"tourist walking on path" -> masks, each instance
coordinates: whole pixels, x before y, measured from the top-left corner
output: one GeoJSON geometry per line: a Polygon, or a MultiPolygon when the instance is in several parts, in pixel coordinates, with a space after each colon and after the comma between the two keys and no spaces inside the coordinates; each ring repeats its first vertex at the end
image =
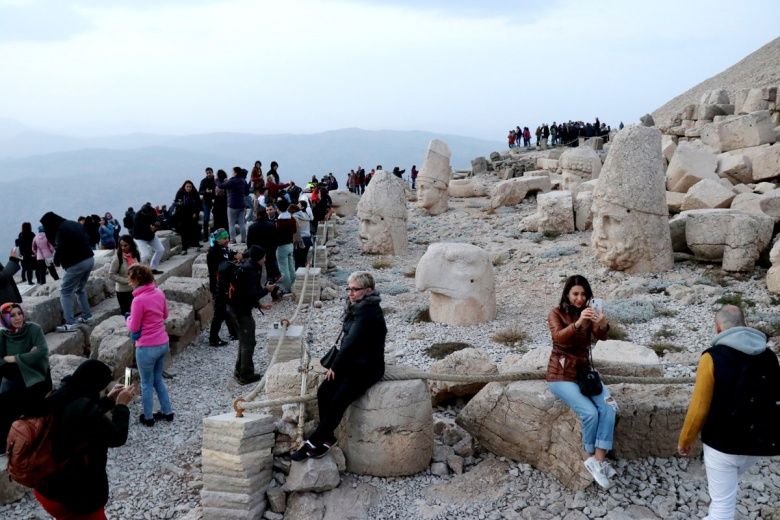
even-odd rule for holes
{"type": "Polygon", "coordinates": [[[129,283],[128,273],[128,269],[133,265],[140,262],[140,253],[133,239],[128,235],[122,235],[119,240],[119,246],[112,260],[109,270],[109,278],[115,282],[115,291],[121,314],[126,317],[129,315],[133,298],[132,289],[129,283]]]}
{"type": "Polygon", "coordinates": [[[4,266],[0,262],[0,303],[7,302],[22,303],[22,298],[14,279],[14,275],[20,268],[21,259],[17,256],[16,248],[12,248],[10,253],[8,262],[4,266]]]}
{"type": "Polygon", "coordinates": [[[605,340],[609,327],[605,314],[587,306],[594,296],[587,279],[575,274],[566,280],[559,305],[551,310],[547,319],[552,338],[553,347],[548,364],[546,381],[551,392],[568,406],[580,417],[581,423],[583,448],[589,455],[584,465],[600,487],[608,489],[613,470],[605,460],[607,452],[612,449],[617,405],[606,386],[602,385],[601,392],[594,395],[583,395],[577,382],[578,377],[591,368],[589,353],[593,339],[605,340]]]}
{"type": "Polygon", "coordinates": [[[217,187],[226,191],[227,195],[227,205],[228,229],[231,242],[237,243],[236,225],[239,227],[239,233],[243,242],[246,242],[246,225],[244,215],[246,207],[246,197],[249,193],[249,187],[245,179],[246,171],[237,166],[233,168],[233,175],[229,180],[225,181],[217,179],[217,187]]]}
{"type": "Polygon", "coordinates": [[[129,285],[134,288],[130,314],[127,320],[128,329],[135,340],[135,355],[141,381],[143,411],[138,420],[145,426],[153,426],[156,420],[172,421],[174,416],[167,388],[163,379],[164,360],[169,350],[169,339],[164,322],[168,316],[168,308],[165,295],[155,284],[154,277],[150,269],[142,264],[135,264],[128,269],[129,285]],[[161,410],[153,414],[154,394],[155,392],[160,404],[161,410]]]}
{"type": "Polygon", "coordinates": [[[182,249],[181,254],[186,254],[189,247],[198,248],[200,240],[200,214],[202,206],[200,197],[191,180],[186,180],[176,194],[175,198],[176,214],[175,212],[176,226],[182,240],[182,249]]]}
{"type": "Polygon", "coordinates": [[[57,520],[75,519],[106,520],[104,508],[109,496],[109,484],[106,469],[108,448],[125,445],[128,434],[129,410],[127,406],[136,394],[136,388],[117,384],[110,390],[105,398],[101,398],[101,393],[113,379],[111,369],[101,361],[89,359],[85,361],[70,375],[63,378],[61,386],[45,400],[46,412],[54,416],[53,448],[55,460],[66,460],[64,467],[50,477],[34,491],[34,495],[45,511],[57,520]]]}
{"type": "Polygon", "coordinates": [[[319,413],[319,425],[299,449],[292,454],[292,460],[299,461],[311,457],[321,457],[337,442],[334,433],[349,405],[361,396],[384,376],[384,349],[387,330],[383,312],[380,306],[381,298],[375,290],[375,283],[372,275],[367,272],[354,272],[347,278],[347,302],[341,330],[339,348],[334,360],[327,368],[325,379],[318,389],[317,398],[319,413]]]}
{"type": "Polygon", "coordinates": [[[296,220],[291,215],[288,211],[289,207],[289,203],[284,199],[280,198],[276,204],[279,214],[276,221],[277,241],[276,256],[279,270],[282,277],[279,283],[286,294],[292,292],[292,288],[295,278],[294,243],[294,236],[297,230],[296,220]]]}
{"type": "Polygon", "coordinates": [[[244,256],[229,249],[229,233],[224,229],[217,229],[210,238],[210,246],[206,259],[209,276],[209,287],[212,294],[214,311],[209,332],[209,345],[215,347],[224,346],[229,343],[221,339],[219,335],[222,324],[226,323],[231,340],[238,339],[238,333],[236,325],[227,315],[227,307],[226,294],[218,289],[218,272],[223,263],[228,262],[241,261],[244,256]]]}
{"type": "Polygon", "coordinates": [[[164,253],[164,248],[156,233],[161,225],[158,215],[150,203],[147,203],[136,213],[134,225],[134,239],[141,256],[141,262],[150,266],[153,274],[162,274],[162,271],[157,269],[164,253]]]}
{"type": "Polygon", "coordinates": [[[214,176],[214,170],[210,167],[205,168],[205,176],[200,182],[198,192],[201,198],[203,215],[202,228],[202,237],[207,240],[209,235],[209,224],[214,203],[214,199],[216,187],[216,182],[214,176]]]}
{"type": "Polygon", "coordinates": [[[47,343],[43,331],[40,326],[32,322],[27,321],[23,310],[18,303],[5,303],[0,306],[0,381],[0,445],[5,446],[8,433],[12,423],[23,415],[28,415],[40,409],[41,403],[52,387],[49,367],[47,343]]]}
{"type": "Polygon", "coordinates": [[[65,271],[60,288],[60,300],[65,321],[64,325],[57,327],[57,332],[73,332],[77,331],[76,323],[89,323],[92,317],[92,313],[85,288],[94,265],[94,255],[86,231],[78,222],[67,220],[53,212],[48,212],[42,216],[40,221],[48,238],[55,246],[54,264],[62,266],[65,271]],[[74,314],[74,295],[78,300],[82,314],[77,320],[74,314]]]}
{"type": "MultiPolygon", "coordinates": [[[[255,323],[252,313],[254,308],[262,309],[269,307],[260,304],[260,299],[274,289],[275,285],[268,283],[263,287],[261,281],[263,263],[266,255],[264,250],[258,246],[252,245],[245,252],[243,261],[235,271],[235,292],[228,302],[228,309],[238,328],[239,346],[237,359],[234,370],[234,376],[237,382],[242,385],[253,383],[261,379],[262,375],[255,372],[253,357],[256,344],[255,323]]],[[[227,288],[223,286],[218,289],[227,294],[227,288]]]]}
{"type": "Polygon", "coordinates": [[[21,273],[22,282],[27,281],[30,285],[34,285],[33,274],[36,263],[36,257],[32,248],[32,243],[35,236],[30,222],[24,222],[21,227],[21,231],[18,236],[16,243],[21,260],[22,275],[21,273]]]}
{"type": "Polygon", "coordinates": [[[757,462],[759,456],[780,456],[780,369],[777,356],[767,345],[767,337],[756,329],[747,326],[741,309],[733,305],[724,305],[717,313],[715,319],[715,335],[710,346],[700,357],[691,401],[678,442],[678,453],[683,456],[690,456],[692,446],[701,431],[708,488],[711,499],[707,518],[715,520],[733,519],[735,515],[736,499],[741,475],[757,462]]]}
{"type": "Polygon", "coordinates": [[[53,262],[55,252],[44,231],[43,226],[38,226],[38,232],[33,240],[32,249],[36,256],[36,282],[42,285],[46,283],[46,275],[47,269],[54,280],[58,280],[59,277],[53,262]]]}

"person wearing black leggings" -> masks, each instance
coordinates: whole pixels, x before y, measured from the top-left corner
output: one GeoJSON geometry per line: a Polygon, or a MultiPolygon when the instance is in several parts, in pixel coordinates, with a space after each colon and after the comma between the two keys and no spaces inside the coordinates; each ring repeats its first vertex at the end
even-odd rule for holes
{"type": "Polygon", "coordinates": [[[341,340],[335,360],[327,369],[325,380],[320,386],[317,393],[320,422],[315,431],[291,457],[294,461],[300,461],[310,457],[320,457],[327,453],[336,441],[334,433],[349,405],[360,397],[384,376],[384,349],[387,330],[383,312],[380,306],[381,298],[376,290],[373,276],[367,272],[354,272],[349,276],[346,289],[348,300],[343,322],[341,340]]]}

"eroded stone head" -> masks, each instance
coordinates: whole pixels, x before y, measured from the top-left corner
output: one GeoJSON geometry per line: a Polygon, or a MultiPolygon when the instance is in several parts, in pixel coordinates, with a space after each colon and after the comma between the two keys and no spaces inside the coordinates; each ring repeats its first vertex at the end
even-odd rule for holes
{"type": "Polygon", "coordinates": [[[406,223],[407,219],[407,212],[405,191],[401,180],[384,170],[377,170],[357,206],[357,215],[360,221],[359,238],[362,252],[369,254],[399,254],[405,252],[408,246],[406,223]]]}
{"type": "Polygon", "coordinates": [[[450,162],[451,152],[447,144],[434,138],[429,144],[423,164],[417,180],[417,198],[420,206],[432,215],[437,215],[447,211],[449,194],[448,190],[451,174],[451,167],[450,162]]]}
{"type": "Polygon", "coordinates": [[[488,252],[472,244],[454,243],[435,243],[430,245],[418,264],[415,277],[416,286],[419,291],[429,290],[431,294],[430,317],[435,322],[457,325],[472,325],[494,319],[496,314],[495,285],[495,276],[488,252]]]}

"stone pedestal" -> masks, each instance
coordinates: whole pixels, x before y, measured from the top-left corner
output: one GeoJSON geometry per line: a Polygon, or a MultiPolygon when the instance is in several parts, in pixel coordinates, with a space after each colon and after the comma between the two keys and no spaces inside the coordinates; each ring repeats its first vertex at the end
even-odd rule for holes
{"type": "Polygon", "coordinates": [[[240,519],[254,520],[261,518],[266,508],[265,493],[272,477],[274,434],[274,417],[269,414],[246,413],[243,418],[236,418],[233,412],[206,418],[203,422],[202,466],[203,476],[203,487],[201,494],[204,520],[240,519]]]}
{"type": "MultiPolygon", "coordinates": [[[[304,303],[311,303],[320,299],[320,289],[321,291],[320,279],[322,270],[327,267],[325,263],[323,267],[309,268],[308,280],[304,289],[304,279],[306,276],[306,267],[296,269],[296,276],[292,291],[295,296],[296,302],[300,297],[303,292],[304,303]]],[[[316,265],[321,265],[319,258],[316,265]]],[[[324,245],[321,249],[326,249],[324,245]]],[[[324,256],[327,257],[327,252],[324,256]]]]}
{"type": "Polygon", "coordinates": [[[316,268],[322,269],[323,271],[327,271],[327,260],[328,262],[327,248],[324,244],[320,246],[317,246],[309,249],[309,256],[308,260],[310,264],[316,266],[316,268]]]}
{"type": "MultiPolygon", "coordinates": [[[[276,358],[276,363],[292,360],[299,360],[301,352],[301,347],[303,343],[303,325],[294,325],[289,327],[281,344],[279,353],[276,358]]],[[[283,330],[280,324],[276,329],[273,325],[268,329],[267,338],[267,347],[266,349],[269,360],[273,357],[283,330]]]]}
{"type": "Polygon", "coordinates": [[[329,242],[336,238],[336,229],[335,222],[330,220],[319,223],[318,236],[322,237],[321,243],[324,244],[329,242]],[[319,230],[321,228],[321,233],[319,230]]]}

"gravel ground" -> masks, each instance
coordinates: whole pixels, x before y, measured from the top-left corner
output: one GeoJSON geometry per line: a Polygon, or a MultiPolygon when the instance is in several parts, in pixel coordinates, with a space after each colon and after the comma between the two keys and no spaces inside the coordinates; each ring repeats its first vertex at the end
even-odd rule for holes
{"type": "MultiPolygon", "coordinates": [[[[644,304],[614,306],[612,319],[619,315],[629,340],[642,344],[668,343],[673,350],[663,358],[667,376],[693,375],[698,356],[712,336],[712,321],[718,298],[739,294],[748,307],[749,319],[780,327],[775,301],[766,294],[763,268],[746,277],[724,277],[716,266],[679,262],[671,272],[650,276],[632,276],[602,269],[590,251],[590,233],[576,233],[549,240],[539,234],[518,232],[516,223],[536,209],[534,200],[486,214],[487,199],[451,200],[451,211],[436,217],[428,217],[410,205],[408,254],[381,259],[388,267],[372,269],[378,258],[358,255],[355,219],[338,226],[337,246],[329,259],[338,267],[328,275],[340,297],[348,273],[361,268],[374,271],[383,300],[389,332],[386,351],[399,362],[426,369],[434,360],[424,352],[432,343],[448,341],[465,342],[482,349],[497,363],[508,355],[550,344],[545,318],[560,296],[561,281],[570,274],[581,273],[591,281],[595,294],[617,304],[621,298],[644,304]],[[496,270],[498,314],[493,322],[473,327],[456,327],[431,323],[410,323],[410,316],[427,305],[428,295],[414,291],[413,269],[429,243],[439,241],[469,241],[492,253],[496,270]],[[494,333],[515,325],[528,335],[522,345],[507,346],[491,340],[494,333]]],[[[561,487],[557,481],[526,465],[501,459],[479,449],[467,459],[465,475],[439,477],[428,472],[409,478],[355,477],[379,490],[369,512],[369,519],[428,519],[663,518],[676,519],[704,517],[708,498],[701,460],[655,458],[615,462],[615,485],[607,492],[593,486],[577,494],[561,487]],[[501,489],[500,496],[486,491],[480,478],[469,478],[490,465],[494,480],[487,489],[501,489]]],[[[232,398],[248,391],[231,380],[238,343],[221,348],[208,347],[205,333],[192,346],[174,360],[168,384],[176,414],[176,421],[145,428],[136,421],[141,409],[138,400],[131,405],[131,432],[126,446],[108,451],[111,497],[106,512],[113,519],[199,518],[201,421],[204,417],[229,411],[232,398]]],[[[780,458],[764,460],[746,475],[737,503],[742,518],[780,518],[780,458]]],[[[336,299],[303,315],[319,339],[313,355],[324,353],[337,334],[343,304],[336,299]]],[[[265,331],[270,322],[292,315],[293,303],[286,300],[258,319],[258,346],[255,359],[259,371],[266,369],[265,331]]],[[[0,507],[0,518],[48,518],[29,495],[17,503],[0,507]]],[[[453,419],[460,403],[436,408],[435,419],[453,419]]]]}

